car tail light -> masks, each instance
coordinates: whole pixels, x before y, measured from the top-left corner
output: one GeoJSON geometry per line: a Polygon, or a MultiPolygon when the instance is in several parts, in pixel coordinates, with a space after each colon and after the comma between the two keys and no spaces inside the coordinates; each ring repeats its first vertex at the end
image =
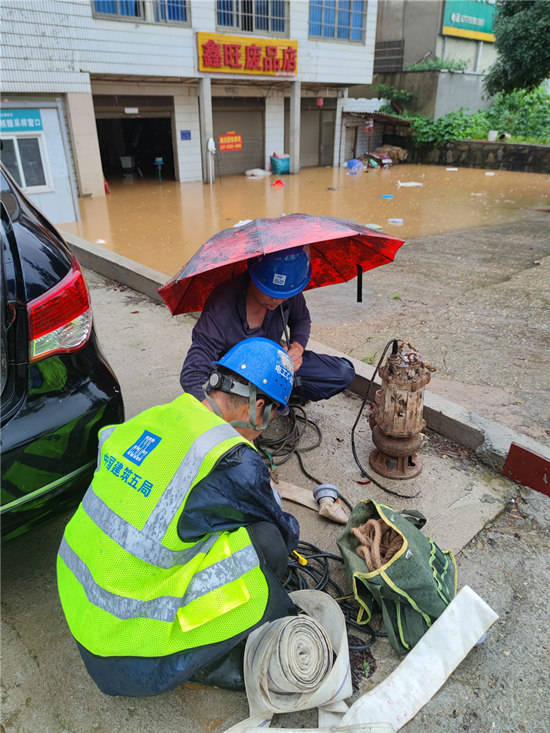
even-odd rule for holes
{"type": "Polygon", "coordinates": [[[30,360],[34,361],[54,354],[70,352],[82,347],[87,341],[90,335],[92,326],[92,312],[86,283],[77,261],[73,258],[72,267],[64,278],[54,287],[27,304],[29,331],[30,360]]]}

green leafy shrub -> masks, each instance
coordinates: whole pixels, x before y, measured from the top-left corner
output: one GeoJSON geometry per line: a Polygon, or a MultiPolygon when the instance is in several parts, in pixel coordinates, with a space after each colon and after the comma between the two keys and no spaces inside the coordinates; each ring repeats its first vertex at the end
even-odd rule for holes
{"type": "Polygon", "coordinates": [[[379,97],[388,99],[400,106],[402,106],[412,101],[417,96],[413,92],[403,89],[396,88],[388,84],[379,84],[377,87],[377,93],[379,97]]]}
{"type": "Polygon", "coordinates": [[[453,60],[451,59],[445,60],[435,56],[431,58],[427,58],[415,63],[410,64],[406,67],[406,71],[417,71],[438,70],[465,71],[468,62],[464,60],[453,60]]]}
{"type": "Polygon", "coordinates": [[[489,130],[496,130],[501,133],[507,133],[511,136],[510,141],[550,144],[550,95],[542,86],[530,92],[522,90],[508,94],[502,93],[497,96],[489,109],[470,114],[464,107],[435,120],[423,115],[412,115],[405,113],[406,117],[411,120],[413,140],[420,143],[432,143],[436,145],[454,140],[487,139],[489,130]]]}
{"type": "Polygon", "coordinates": [[[417,142],[438,144],[454,140],[475,139],[486,139],[490,127],[482,112],[471,114],[464,108],[448,114],[436,120],[424,115],[407,115],[411,121],[413,138],[417,142]]]}
{"type": "Polygon", "coordinates": [[[531,91],[521,90],[510,93],[501,93],[496,96],[491,107],[486,111],[486,115],[492,129],[508,133],[515,138],[547,141],[550,137],[550,95],[542,85],[531,91]]]}

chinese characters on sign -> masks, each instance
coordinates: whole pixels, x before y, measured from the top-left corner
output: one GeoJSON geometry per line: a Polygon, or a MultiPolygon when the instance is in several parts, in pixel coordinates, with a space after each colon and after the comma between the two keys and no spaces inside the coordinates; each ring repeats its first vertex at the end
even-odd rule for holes
{"type": "Polygon", "coordinates": [[[287,76],[293,76],[297,74],[298,54],[298,41],[230,36],[223,34],[214,34],[197,32],[198,65],[199,71],[228,73],[287,76]]]}
{"type": "Polygon", "coordinates": [[[485,41],[494,42],[493,24],[496,7],[496,0],[446,0],[445,4],[442,30],[442,34],[485,41]]]}
{"type": "Polygon", "coordinates": [[[27,130],[40,131],[43,129],[40,109],[3,109],[0,113],[0,131],[29,131],[27,130]]]}
{"type": "Polygon", "coordinates": [[[242,150],[243,144],[242,134],[239,134],[234,131],[229,131],[222,135],[219,136],[219,151],[227,151],[242,150]]]}

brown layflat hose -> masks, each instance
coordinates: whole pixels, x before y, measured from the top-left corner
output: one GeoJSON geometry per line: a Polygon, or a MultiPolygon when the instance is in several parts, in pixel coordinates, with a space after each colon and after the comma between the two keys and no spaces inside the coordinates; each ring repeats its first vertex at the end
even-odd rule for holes
{"type": "Polygon", "coordinates": [[[365,561],[369,572],[378,569],[388,562],[402,546],[403,539],[401,535],[388,525],[381,519],[370,519],[365,523],[356,528],[352,528],[352,533],[360,543],[355,552],[365,561]]]}

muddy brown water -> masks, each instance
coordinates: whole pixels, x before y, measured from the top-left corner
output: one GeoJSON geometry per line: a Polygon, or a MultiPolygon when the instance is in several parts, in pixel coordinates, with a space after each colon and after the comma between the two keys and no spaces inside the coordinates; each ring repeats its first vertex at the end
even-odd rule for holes
{"type": "Polygon", "coordinates": [[[550,178],[545,174],[467,169],[449,170],[442,166],[398,165],[391,168],[350,175],[345,168],[305,168],[298,175],[282,176],[283,188],[274,187],[275,176],[251,180],[244,175],[218,178],[214,185],[136,179],[133,183],[112,183],[108,197],[80,198],[82,222],[58,224],[60,228],[168,275],[175,274],[211,235],[244,219],[271,217],[297,212],[346,218],[366,225],[373,224],[385,231],[405,239],[497,223],[516,217],[526,209],[550,206],[550,178]],[[420,183],[422,186],[401,186],[400,183],[420,183]]]}

